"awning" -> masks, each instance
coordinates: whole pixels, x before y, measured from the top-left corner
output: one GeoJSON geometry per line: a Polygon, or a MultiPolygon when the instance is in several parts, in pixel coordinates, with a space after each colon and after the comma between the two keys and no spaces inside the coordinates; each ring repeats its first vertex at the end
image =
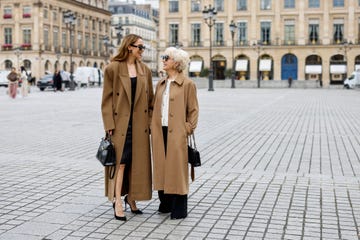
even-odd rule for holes
{"type": "Polygon", "coordinates": [[[346,65],[330,65],[330,73],[333,74],[342,74],[347,73],[346,65]]]}
{"type": "Polygon", "coordinates": [[[191,61],[190,64],[189,68],[189,72],[201,72],[202,68],[202,61],[191,61]]]}
{"type": "Polygon", "coordinates": [[[271,59],[261,59],[260,62],[259,67],[259,71],[271,71],[271,59]]]}
{"type": "Polygon", "coordinates": [[[322,66],[320,65],[306,65],[305,68],[305,73],[308,74],[321,74],[322,72],[322,66]]]}
{"type": "Polygon", "coordinates": [[[248,69],[248,60],[241,59],[243,60],[236,60],[235,71],[247,71],[248,69]]]}

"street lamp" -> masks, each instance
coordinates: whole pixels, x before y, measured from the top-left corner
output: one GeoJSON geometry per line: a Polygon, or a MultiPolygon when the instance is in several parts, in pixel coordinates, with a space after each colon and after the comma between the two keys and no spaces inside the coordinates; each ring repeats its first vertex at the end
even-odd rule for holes
{"type": "Polygon", "coordinates": [[[14,53],[17,57],[17,62],[18,70],[20,68],[19,64],[19,60],[22,53],[21,52],[20,48],[16,48],[14,51],[14,53]]]}
{"type": "Polygon", "coordinates": [[[217,13],[215,7],[211,7],[211,5],[210,4],[207,8],[205,5],[203,12],[203,17],[205,22],[209,28],[210,34],[210,57],[209,79],[209,87],[208,91],[214,91],[213,84],[213,71],[212,52],[212,36],[211,32],[212,28],[215,24],[216,20],[216,15],[217,13]]]}
{"type": "Polygon", "coordinates": [[[258,73],[257,80],[257,87],[260,88],[260,79],[261,75],[260,77],[259,62],[260,53],[262,50],[262,45],[257,43],[255,43],[253,44],[253,48],[257,53],[257,70],[258,68],[257,73],[258,73]]]}
{"type": "Polygon", "coordinates": [[[118,46],[121,42],[122,36],[123,36],[123,32],[124,28],[123,30],[122,25],[120,22],[115,26],[115,31],[117,38],[117,44],[118,46]]]}
{"type": "Polygon", "coordinates": [[[70,11],[67,11],[63,13],[63,18],[67,28],[69,29],[70,37],[70,50],[69,48],[70,54],[70,77],[69,90],[75,90],[75,83],[73,77],[73,63],[72,58],[73,46],[71,37],[72,33],[72,29],[75,27],[76,21],[76,17],[74,13],[70,11]]]}
{"type": "Polygon", "coordinates": [[[230,25],[229,25],[231,33],[232,41],[232,67],[231,84],[231,88],[235,88],[235,71],[234,66],[235,68],[234,53],[234,35],[236,30],[236,26],[233,20],[232,20],[230,25]]]}

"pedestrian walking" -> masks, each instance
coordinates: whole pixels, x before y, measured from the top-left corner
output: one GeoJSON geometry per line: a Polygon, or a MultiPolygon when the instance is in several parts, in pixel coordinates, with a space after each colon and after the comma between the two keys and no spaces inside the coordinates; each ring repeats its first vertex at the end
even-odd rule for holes
{"type": "Polygon", "coordinates": [[[291,78],[293,77],[288,77],[288,87],[291,88],[293,79],[291,78]]]}
{"type": "Polygon", "coordinates": [[[20,69],[21,88],[20,92],[21,92],[22,97],[27,97],[29,92],[28,75],[26,70],[24,66],[21,66],[20,69]]]}
{"type": "Polygon", "coordinates": [[[150,150],[149,125],[152,112],[153,91],[151,70],[141,61],[142,55],[145,49],[144,43],[141,37],[134,34],[128,34],[122,41],[119,52],[105,69],[102,102],[101,108],[104,127],[105,131],[110,134],[115,147],[117,161],[115,173],[115,177],[110,180],[110,168],[105,167],[105,193],[109,200],[113,202],[115,219],[119,220],[126,221],[126,218],[122,204],[121,196],[124,196],[125,208],[128,203],[133,214],[142,214],[142,211],[137,208],[135,201],[146,200],[150,200],[152,196],[151,161],[150,150]]]}
{"type": "Polygon", "coordinates": [[[154,101],[154,107],[151,125],[151,133],[153,160],[154,187],[158,192],[160,203],[158,210],[161,213],[170,213],[171,219],[178,219],[187,217],[187,195],[189,191],[189,182],[187,137],[192,134],[197,125],[199,110],[195,83],[190,79],[186,77],[185,73],[189,60],[189,54],[183,50],[172,47],[166,49],[162,57],[163,69],[168,75],[160,79],[156,87],[154,101]]]}
{"type": "Polygon", "coordinates": [[[14,99],[16,98],[18,85],[19,75],[17,72],[15,67],[13,67],[12,66],[11,71],[8,75],[7,78],[9,81],[9,96],[14,99]]]}
{"type": "Polygon", "coordinates": [[[62,87],[62,77],[59,70],[57,69],[56,69],[53,76],[54,91],[56,92],[57,90],[61,91],[63,90],[62,87]]]}

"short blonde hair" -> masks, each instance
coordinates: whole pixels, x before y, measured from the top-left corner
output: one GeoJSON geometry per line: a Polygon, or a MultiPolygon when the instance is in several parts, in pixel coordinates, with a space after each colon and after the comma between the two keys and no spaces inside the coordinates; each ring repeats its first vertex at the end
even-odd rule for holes
{"type": "Polygon", "coordinates": [[[189,56],[187,52],[181,49],[173,47],[168,47],[170,48],[165,49],[164,55],[167,55],[175,61],[175,62],[179,64],[177,67],[177,71],[179,72],[183,72],[187,68],[190,61],[190,60],[189,56]]]}

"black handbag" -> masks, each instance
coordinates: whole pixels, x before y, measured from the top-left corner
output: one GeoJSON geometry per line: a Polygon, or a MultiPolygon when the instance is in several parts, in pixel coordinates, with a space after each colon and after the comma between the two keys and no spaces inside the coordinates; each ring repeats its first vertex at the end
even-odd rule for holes
{"type": "Polygon", "coordinates": [[[114,176],[115,172],[116,158],[115,148],[111,140],[111,136],[107,134],[104,138],[101,139],[99,147],[97,152],[96,157],[104,167],[111,167],[110,170],[110,178],[111,180],[114,176]]]}
{"type": "Polygon", "coordinates": [[[188,159],[189,165],[190,163],[192,167],[196,167],[201,166],[201,162],[200,155],[199,151],[198,151],[196,146],[195,137],[194,133],[189,137],[188,154],[188,159]]]}

